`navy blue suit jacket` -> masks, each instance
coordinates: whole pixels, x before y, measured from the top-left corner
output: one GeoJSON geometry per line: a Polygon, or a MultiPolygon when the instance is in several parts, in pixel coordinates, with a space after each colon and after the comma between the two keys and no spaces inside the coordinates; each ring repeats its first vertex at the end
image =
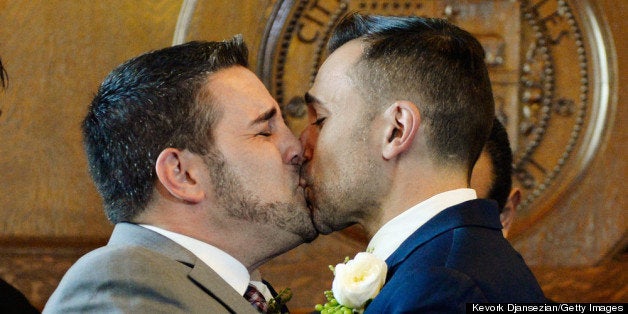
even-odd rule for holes
{"type": "Polygon", "coordinates": [[[498,209],[496,203],[490,200],[471,200],[446,209],[427,222],[408,238],[386,261],[388,268],[387,281],[383,288],[364,313],[465,313],[466,303],[531,302],[547,302],[537,281],[522,258],[502,235],[498,209]]]}

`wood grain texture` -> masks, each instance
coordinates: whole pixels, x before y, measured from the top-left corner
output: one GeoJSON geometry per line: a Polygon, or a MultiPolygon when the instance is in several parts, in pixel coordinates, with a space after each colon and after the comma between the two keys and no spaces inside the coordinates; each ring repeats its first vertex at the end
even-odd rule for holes
{"type": "Polygon", "coordinates": [[[23,293],[33,305],[40,310],[42,310],[46,302],[57,286],[63,275],[78,258],[88,252],[92,248],[88,247],[52,248],[41,247],[9,248],[3,247],[0,256],[0,277],[23,293]]]}
{"type": "Polygon", "coordinates": [[[604,262],[597,266],[573,267],[556,267],[538,266],[532,268],[546,296],[556,302],[573,303],[582,302],[605,303],[628,303],[628,257],[624,254],[604,262]]]}
{"type": "MultiPolygon", "coordinates": [[[[24,291],[35,305],[41,308],[65,271],[80,256],[108,238],[111,228],[102,211],[101,201],[87,173],[79,126],[91,97],[106,74],[122,61],[146,51],[170,45],[181,2],[168,0],[108,1],[67,0],[39,1],[0,0],[0,55],[9,73],[10,88],[0,95],[0,236],[0,276],[24,291]]],[[[624,183],[628,173],[625,157],[628,153],[625,121],[628,117],[627,91],[628,53],[627,23],[623,14],[628,8],[628,2],[621,0],[601,0],[596,2],[606,18],[613,35],[618,64],[617,103],[599,151],[587,171],[543,219],[512,241],[529,263],[547,295],[559,302],[627,302],[626,259],[622,253],[626,242],[626,197],[624,183]]],[[[276,288],[291,287],[296,292],[290,307],[298,312],[309,312],[315,303],[324,302],[322,291],[330,287],[332,276],[327,267],[365,248],[350,230],[317,239],[277,258],[262,267],[263,274],[276,288]]],[[[256,66],[255,58],[267,17],[274,0],[243,1],[199,0],[198,12],[188,35],[189,39],[222,40],[240,32],[249,43],[252,69],[256,66]]]]}
{"type": "Polygon", "coordinates": [[[257,54],[266,22],[272,10],[272,4],[276,1],[268,0],[253,0],[249,1],[198,1],[188,34],[188,40],[214,40],[218,41],[228,39],[237,34],[241,33],[249,49],[249,53],[250,69],[255,69],[257,64],[257,54]]]}
{"type": "Polygon", "coordinates": [[[598,8],[607,22],[613,37],[617,61],[617,90],[615,111],[611,115],[602,144],[589,168],[567,192],[563,198],[554,204],[552,210],[540,221],[513,240],[514,245],[522,254],[529,264],[535,265],[578,266],[594,265],[603,261],[614,251],[619,243],[624,243],[627,235],[627,195],[625,191],[625,182],[628,175],[628,163],[625,158],[628,153],[628,130],[624,124],[628,119],[628,94],[626,88],[628,84],[628,37],[625,31],[628,23],[622,13],[628,9],[628,2],[612,0],[596,1],[598,8]]]}
{"type": "Polygon", "coordinates": [[[89,177],[81,142],[80,123],[92,97],[105,75],[122,61],[146,51],[170,45],[180,3],[171,1],[72,1],[66,0],[44,1],[1,1],[0,3],[0,55],[10,77],[9,89],[0,96],[0,174],[0,205],[0,239],[9,242],[17,238],[42,239],[49,237],[70,237],[78,240],[107,237],[111,229],[103,213],[100,199],[89,177]]]}

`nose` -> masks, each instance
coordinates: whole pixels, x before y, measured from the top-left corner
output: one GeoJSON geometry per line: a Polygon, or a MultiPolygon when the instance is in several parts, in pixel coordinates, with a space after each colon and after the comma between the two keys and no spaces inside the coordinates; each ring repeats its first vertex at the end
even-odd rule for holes
{"type": "Polygon", "coordinates": [[[285,135],[283,143],[281,149],[283,156],[283,162],[287,164],[296,165],[301,165],[303,161],[303,148],[300,142],[290,130],[286,127],[284,131],[285,135]]]}
{"type": "Polygon", "coordinates": [[[314,133],[311,126],[307,126],[302,132],[299,139],[304,150],[303,155],[304,161],[308,161],[312,159],[313,151],[313,147],[314,133]]]}

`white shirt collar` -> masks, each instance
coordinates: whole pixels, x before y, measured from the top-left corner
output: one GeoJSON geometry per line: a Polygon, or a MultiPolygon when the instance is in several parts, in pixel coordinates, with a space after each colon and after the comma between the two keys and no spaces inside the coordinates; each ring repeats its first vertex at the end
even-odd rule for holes
{"type": "Polygon", "coordinates": [[[389,221],[377,231],[371,240],[368,246],[368,250],[381,259],[385,260],[413,233],[420,227],[432,218],[445,209],[463,202],[478,198],[474,189],[463,188],[444,192],[436,195],[410,208],[389,221]]]}
{"type": "Polygon", "coordinates": [[[264,297],[267,302],[272,298],[272,294],[269,289],[267,285],[264,282],[260,281],[252,281],[254,280],[250,281],[250,284],[254,285],[258,290],[264,297]]]}
{"type": "Polygon", "coordinates": [[[232,256],[216,247],[202,241],[177,233],[153,226],[144,224],[139,225],[154,231],[168,238],[190,251],[213,270],[241,295],[244,295],[250,281],[250,274],[244,265],[232,256]]]}

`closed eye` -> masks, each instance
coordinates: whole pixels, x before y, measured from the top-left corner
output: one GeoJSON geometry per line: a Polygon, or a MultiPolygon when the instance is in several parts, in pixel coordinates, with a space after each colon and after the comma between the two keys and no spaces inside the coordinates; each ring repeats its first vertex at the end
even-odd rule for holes
{"type": "Polygon", "coordinates": [[[326,118],[324,117],[320,117],[322,118],[319,118],[312,124],[319,127],[323,127],[321,126],[323,125],[326,118]]]}

